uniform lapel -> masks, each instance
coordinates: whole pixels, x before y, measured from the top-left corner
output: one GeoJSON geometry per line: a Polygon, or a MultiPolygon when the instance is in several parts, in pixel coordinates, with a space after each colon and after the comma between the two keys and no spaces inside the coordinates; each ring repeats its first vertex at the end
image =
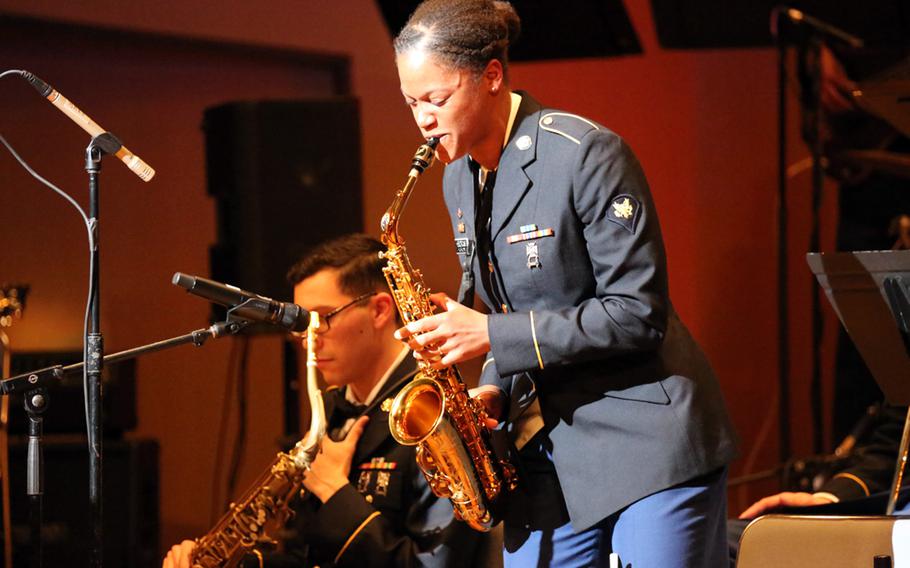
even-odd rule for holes
{"type": "Polygon", "coordinates": [[[521,93],[522,101],[517,114],[509,140],[505,147],[499,164],[493,196],[493,203],[491,219],[491,238],[495,240],[530,187],[531,182],[524,169],[536,159],[536,154],[538,131],[538,116],[540,109],[540,104],[526,93],[521,93]],[[524,146],[529,142],[530,146],[524,146]]]}
{"type": "Polygon", "coordinates": [[[465,156],[445,167],[446,182],[443,187],[448,199],[463,215],[457,220],[466,224],[466,235],[474,235],[475,196],[474,183],[476,172],[472,171],[469,157],[465,156]]]}
{"type": "Polygon", "coordinates": [[[358,464],[368,456],[382,443],[391,436],[388,423],[388,412],[381,409],[385,400],[397,393],[404,384],[413,378],[416,368],[416,362],[410,352],[392,373],[380,393],[364,412],[370,419],[356,449],[352,464],[358,464]]]}

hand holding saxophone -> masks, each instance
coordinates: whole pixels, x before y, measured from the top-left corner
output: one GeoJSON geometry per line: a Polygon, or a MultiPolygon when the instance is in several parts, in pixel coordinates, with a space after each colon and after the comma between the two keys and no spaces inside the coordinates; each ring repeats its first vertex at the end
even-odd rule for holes
{"type": "Polygon", "coordinates": [[[431,315],[410,323],[394,332],[396,339],[402,340],[414,351],[416,359],[429,361],[431,368],[442,369],[482,355],[490,350],[490,342],[487,325],[487,315],[462,305],[443,293],[431,294],[430,299],[439,311],[431,315]]]}
{"type": "Polygon", "coordinates": [[[357,420],[344,440],[335,443],[328,436],[323,440],[321,452],[311,464],[304,478],[304,487],[324,503],[329,499],[340,489],[349,483],[349,476],[354,453],[361,437],[369,420],[368,416],[361,416],[357,420]]]}

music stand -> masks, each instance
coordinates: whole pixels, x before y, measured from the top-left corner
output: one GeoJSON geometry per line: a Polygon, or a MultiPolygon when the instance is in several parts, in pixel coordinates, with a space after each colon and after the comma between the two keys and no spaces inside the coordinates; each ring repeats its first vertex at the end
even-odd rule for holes
{"type": "MultiPolygon", "coordinates": [[[[910,407],[910,251],[868,251],[870,252],[807,253],[807,261],[874,378],[890,403],[910,407]]],[[[887,515],[893,514],[902,479],[910,442],[910,408],[908,408],[891,491],[886,510],[887,515]]]]}

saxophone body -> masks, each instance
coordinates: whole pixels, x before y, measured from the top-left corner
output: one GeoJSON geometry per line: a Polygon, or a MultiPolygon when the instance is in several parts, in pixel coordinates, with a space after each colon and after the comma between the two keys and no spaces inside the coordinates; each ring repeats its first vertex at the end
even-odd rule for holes
{"type": "MultiPolygon", "coordinates": [[[[478,531],[488,531],[494,523],[493,507],[503,492],[514,488],[517,480],[513,466],[495,455],[488,430],[485,424],[486,412],[479,402],[471,398],[455,367],[433,369],[428,362],[421,360],[418,375],[394,398],[389,415],[390,431],[395,440],[404,445],[416,445],[417,462],[435,495],[450,499],[457,517],[478,531]]],[[[388,250],[381,256],[387,261],[383,271],[402,319],[405,325],[433,314],[435,308],[420,271],[412,268],[404,243],[397,230],[398,221],[419,175],[433,163],[436,140],[431,139],[416,151],[406,185],[397,193],[381,222],[382,241],[388,250]]]]}
{"type": "Polygon", "coordinates": [[[289,504],[302,490],[305,474],[319,452],[327,424],[322,396],[318,386],[315,347],[315,331],[319,326],[319,315],[310,311],[310,320],[307,332],[307,386],[311,412],[311,420],[309,432],[290,452],[279,452],[269,468],[263,472],[241,499],[231,505],[229,510],[208,534],[195,540],[191,563],[192,568],[230,568],[238,565],[245,555],[262,541],[269,540],[283,527],[293,514],[289,504]]]}

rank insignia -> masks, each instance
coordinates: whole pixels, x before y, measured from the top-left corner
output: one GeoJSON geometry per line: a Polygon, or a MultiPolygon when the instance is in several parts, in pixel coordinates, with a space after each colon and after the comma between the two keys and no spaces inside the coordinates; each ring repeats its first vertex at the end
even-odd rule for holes
{"type": "Polygon", "coordinates": [[[627,229],[629,232],[634,233],[640,214],[640,201],[629,195],[622,195],[613,199],[607,218],[611,221],[627,229]]]}
{"type": "Polygon", "coordinates": [[[392,400],[391,398],[387,398],[382,402],[380,407],[381,411],[385,412],[389,412],[391,408],[392,404],[392,400]]]}
{"type": "Polygon", "coordinates": [[[456,214],[459,219],[463,217],[463,212],[461,208],[458,208],[456,212],[456,214]]]}
{"type": "Polygon", "coordinates": [[[390,473],[387,471],[379,471],[377,474],[377,479],[374,494],[382,496],[386,496],[388,492],[388,488],[390,479],[390,473]]]}

